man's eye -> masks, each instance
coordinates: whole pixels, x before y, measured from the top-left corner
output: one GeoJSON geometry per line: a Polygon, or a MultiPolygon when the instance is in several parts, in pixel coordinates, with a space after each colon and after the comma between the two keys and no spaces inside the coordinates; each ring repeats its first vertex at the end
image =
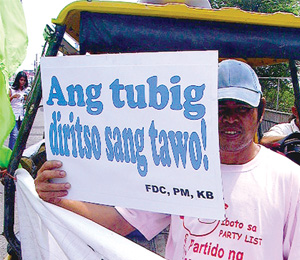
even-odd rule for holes
{"type": "Polygon", "coordinates": [[[241,113],[245,113],[251,110],[251,108],[249,107],[238,107],[237,110],[237,112],[241,113]]]}
{"type": "Polygon", "coordinates": [[[224,113],[225,110],[226,112],[226,109],[224,108],[219,107],[218,111],[219,109],[219,113],[224,113]]]}

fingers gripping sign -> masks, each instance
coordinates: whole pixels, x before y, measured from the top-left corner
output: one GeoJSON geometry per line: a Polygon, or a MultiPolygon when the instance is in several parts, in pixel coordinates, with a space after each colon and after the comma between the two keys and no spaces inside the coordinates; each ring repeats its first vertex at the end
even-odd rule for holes
{"type": "Polygon", "coordinates": [[[46,161],[38,172],[37,177],[35,181],[36,190],[40,198],[47,202],[55,204],[59,204],[62,198],[68,194],[68,190],[72,186],[68,183],[52,183],[51,180],[55,178],[63,178],[67,175],[65,172],[59,169],[63,164],[59,161],[46,161]]]}

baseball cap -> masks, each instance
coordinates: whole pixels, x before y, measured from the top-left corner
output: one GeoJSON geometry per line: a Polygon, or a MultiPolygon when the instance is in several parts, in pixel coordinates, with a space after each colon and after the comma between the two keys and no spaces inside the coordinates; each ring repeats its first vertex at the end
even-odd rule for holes
{"type": "Polygon", "coordinates": [[[241,101],[246,103],[254,107],[258,107],[262,93],[260,84],[257,76],[253,69],[247,64],[243,62],[235,60],[225,60],[219,63],[218,74],[218,100],[227,99],[232,99],[241,101]]]}

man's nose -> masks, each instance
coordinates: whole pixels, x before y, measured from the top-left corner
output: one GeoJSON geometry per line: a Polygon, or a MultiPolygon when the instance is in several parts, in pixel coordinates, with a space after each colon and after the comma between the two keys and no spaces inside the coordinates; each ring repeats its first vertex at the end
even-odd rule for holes
{"type": "Polygon", "coordinates": [[[231,124],[234,123],[238,122],[238,118],[235,112],[233,111],[227,111],[223,116],[223,122],[226,122],[231,124]]]}

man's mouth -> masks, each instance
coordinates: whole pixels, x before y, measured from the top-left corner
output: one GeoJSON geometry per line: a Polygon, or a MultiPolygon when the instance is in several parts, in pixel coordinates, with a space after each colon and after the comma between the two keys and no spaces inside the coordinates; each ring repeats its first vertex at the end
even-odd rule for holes
{"type": "Polygon", "coordinates": [[[237,134],[237,131],[224,131],[225,134],[229,135],[233,135],[237,134]]]}
{"type": "Polygon", "coordinates": [[[234,137],[240,134],[241,134],[241,130],[237,129],[223,129],[225,130],[221,130],[220,133],[223,135],[225,135],[229,137],[234,137]]]}

